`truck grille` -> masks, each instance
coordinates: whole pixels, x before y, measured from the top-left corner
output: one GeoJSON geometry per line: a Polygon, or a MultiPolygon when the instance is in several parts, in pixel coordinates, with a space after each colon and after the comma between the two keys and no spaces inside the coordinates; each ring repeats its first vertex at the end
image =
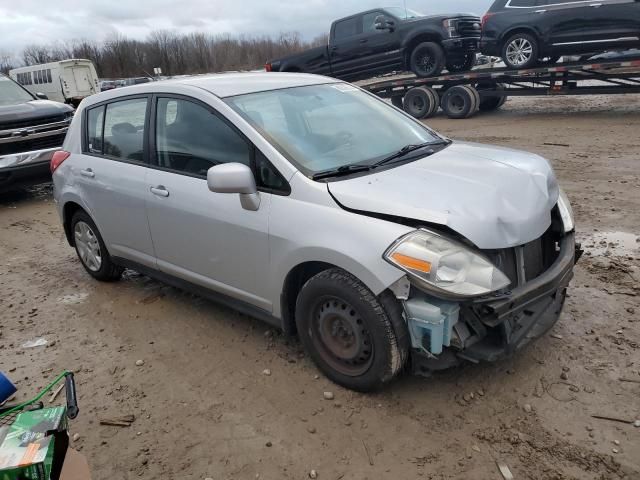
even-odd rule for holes
{"type": "Polygon", "coordinates": [[[64,121],[66,118],[66,114],[60,114],[62,115],[49,116],[33,120],[13,121],[15,122],[0,123],[0,130],[12,130],[31,127],[64,121]]]}
{"type": "Polygon", "coordinates": [[[66,133],[65,133],[27,140],[8,143],[0,144],[0,155],[5,155],[14,154],[57,147],[61,147],[63,143],[66,133]]]}
{"type": "Polygon", "coordinates": [[[457,21],[457,30],[460,36],[465,37],[481,37],[481,19],[478,17],[465,17],[457,21]]]}

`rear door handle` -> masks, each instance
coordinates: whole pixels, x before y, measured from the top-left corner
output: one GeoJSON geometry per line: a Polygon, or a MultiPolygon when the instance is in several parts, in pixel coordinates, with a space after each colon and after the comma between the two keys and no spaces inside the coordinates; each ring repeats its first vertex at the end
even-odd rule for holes
{"type": "Polygon", "coordinates": [[[368,39],[362,39],[361,38],[360,43],[367,43],[368,41],[368,39]]]}
{"type": "Polygon", "coordinates": [[[169,191],[162,185],[160,185],[155,187],[151,187],[150,190],[153,194],[162,197],[168,197],[169,195],[169,191]]]}
{"type": "Polygon", "coordinates": [[[81,175],[88,178],[93,178],[95,177],[95,173],[93,172],[91,168],[88,168],[80,171],[81,175]]]}

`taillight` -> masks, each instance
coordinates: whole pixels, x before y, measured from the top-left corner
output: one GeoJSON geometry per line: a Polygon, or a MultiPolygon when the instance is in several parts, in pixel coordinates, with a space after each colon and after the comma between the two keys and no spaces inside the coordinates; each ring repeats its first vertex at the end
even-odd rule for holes
{"type": "Polygon", "coordinates": [[[483,30],[487,22],[491,17],[495,15],[495,13],[487,13],[482,17],[481,26],[483,30]]]}
{"type": "Polygon", "coordinates": [[[272,72],[272,67],[271,63],[266,63],[265,66],[265,71],[268,72],[272,72]]]}
{"type": "Polygon", "coordinates": [[[70,155],[70,152],[69,152],[61,150],[55,152],[51,159],[50,164],[50,168],[52,174],[70,155]]]}

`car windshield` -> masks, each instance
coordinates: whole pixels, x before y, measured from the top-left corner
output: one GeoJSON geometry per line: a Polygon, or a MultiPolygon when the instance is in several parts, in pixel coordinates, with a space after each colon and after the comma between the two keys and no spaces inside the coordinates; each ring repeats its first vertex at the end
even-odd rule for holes
{"type": "Polygon", "coordinates": [[[34,100],[33,96],[9,78],[0,75],[0,105],[13,105],[34,100]]]}
{"type": "Polygon", "coordinates": [[[443,138],[384,102],[347,83],[328,84],[299,87],[243,95],[227,98],[226,102],[242,116],[300,170],[308,176],[353,165],[373,165],[409,146],[441,143],[443,138]]]}
{"type": "Polygon", "coordinates": [[[410,9],[406,9],[402,7],[385,7],[384,10],[385,10],[394,16],[401,19],[411,19],[425,16],[423,14],[410,9]]]}

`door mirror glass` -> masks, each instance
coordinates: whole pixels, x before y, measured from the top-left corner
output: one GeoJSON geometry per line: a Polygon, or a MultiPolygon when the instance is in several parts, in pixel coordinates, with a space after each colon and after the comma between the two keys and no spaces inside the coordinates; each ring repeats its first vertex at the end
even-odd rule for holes
{"type": "Polygon", "coordinates": [[[384,16],[380,15],[375,18],[374,22],[374,26],[376,30],[384,30],[387,28],[386,25],[386,20],[384,16]]]}
{"type": "Polygon", "coordinates": [[[48,100],[48,96],[46,94],[39,92],[34,95],[39,99],[44,100],[48,100]]]}

